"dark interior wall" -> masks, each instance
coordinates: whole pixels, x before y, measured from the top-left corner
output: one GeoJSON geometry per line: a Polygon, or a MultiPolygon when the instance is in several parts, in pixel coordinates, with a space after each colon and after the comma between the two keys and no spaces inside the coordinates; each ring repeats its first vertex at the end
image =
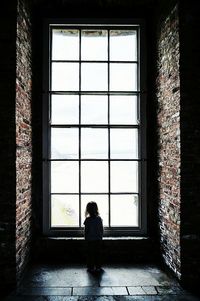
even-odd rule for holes
{"type": "Polygon", "coordinates": [[[159,191],[158,195],[159,199],[159,222],[161,250],[164,261],[180,279],[181,274],[180,221],[180,208],[181,204],[180,185],[181,176],[180,175],[181,161],[180,142],[180,87],[179,64],[180,53],[179,36],[179,15],[178,6],[173,3],[164,12],[159,14],[157,48],[158,53],[157,68],[157,100],[158,104],[157,111],[157,122],[158,144],[157,155],[158,153],[158,179],[159,191]]]}
{"type": "Polygon", "coordinates": [[[0,174],[1,178],[0,185],[0,244],[1,292],[15,286],[20,279],[29,257],[31,234],[31,145],[31,39],[31,35],[28,8],[25,1],[13,1],[11,2],[3,1],[0,13],[0,40],[1,44],[0,53],[0,96],[1,100],[0,105],[0,115],[1,163],[0,174]]]}
{"type": "Polygon", "coordinates": [[[1,159],[0,178],[0,269],[1,271],[0,276],[1,290],[5,289],[11,285],[14,285],[16,280],[15,251],[15,233],[16,211],[16,178],[15,159],[16,155],[15,136],[15,96],[16,54],[16,50],[15,46],[16,42],[16,29],[17,1],[12,1],[12,3],[3,0],[1,4],[0,17],[0,88],[0,155],[1,159]]]}
{"type": "Polygon", "coordinates": [[[199,100],[200,90],[200,38],[200,4],[198,0],[186,1],[184,0],[180,2],[180,76],[181,98],[181,266],[182,280],[185,285],[198,289],[200,278],[200,197],[200,109],[200,104],[199,100]]]}
{"type": "Polygon", "coordinates": [[[31,103],[32,101],[32,61],[31,18],[30,9],[28,5],[28,1],[19,0],[17,10],[17,28],[16,51],[16,110],[15,114],[16,122],[16,260],[17,278],[19,281],[29,259],[32,235],[32,111],[31,103]]]}

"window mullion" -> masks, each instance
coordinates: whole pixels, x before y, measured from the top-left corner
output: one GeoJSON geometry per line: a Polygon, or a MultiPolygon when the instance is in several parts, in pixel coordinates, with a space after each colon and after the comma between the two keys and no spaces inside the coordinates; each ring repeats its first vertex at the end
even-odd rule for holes
{"type": "MultiPolygon", "coordinates": [[[[79,126],[79,227],[81,227],[81,159],[80,161],[81,155],[81,127],[79,126]]],[[[79,91],[81,91],[81,30],[79,30],[79,91]]],[[[81,124],[81,93],[79,93],[79,125],[81,124]]]]}
{"type": "MultiPolygon", "coordinates": [[[[108,203],[109,201],[108,208],[108,214],[109,218],[108,223],[110,228],[111,216],[110,207],[111,209],[110,201],[111,183],[110,163],[110,97],[109,92],[108,94],[108,183],[109,181],[108,186],[109,184],[108,190],[109,194],[108,195],[108,203]]],[[[108,92],[110,91],[110,30],[108,30],[108,92]]]]}

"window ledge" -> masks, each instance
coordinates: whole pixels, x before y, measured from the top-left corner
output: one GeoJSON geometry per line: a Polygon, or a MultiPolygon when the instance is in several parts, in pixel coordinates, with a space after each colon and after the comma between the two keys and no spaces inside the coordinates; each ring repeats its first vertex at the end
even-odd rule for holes
{"type": "MultiPolygon", "coordinates": [[[[146,240],[150,239],[149,237],[137,236],[138,237],[126,236],[121,236],[117,237],[103,237],[104,242],[106,240],[120,241],[118,240],[134,240],[132,241],[139,240],[146,240]]],[[[44,237],[44,239],[51,240],[76,240],[74,241],[79,240],[85,240],[84,237],[44,237]]]]}

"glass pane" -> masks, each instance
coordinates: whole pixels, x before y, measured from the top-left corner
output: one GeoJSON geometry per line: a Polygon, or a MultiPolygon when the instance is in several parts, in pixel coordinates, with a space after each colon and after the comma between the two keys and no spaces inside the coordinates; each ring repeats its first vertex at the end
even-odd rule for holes
{"type": "Polygon", "coordinates": [[[51,192],[54,193],[78,193],[79,191],[79,163],[77,162],[66,162],[58,161],[56,162],[51,162],[51,192]]]}
{"type": "Polygon", "coordinates": [[[54,227],[72,227],[79,226],[79,196],[75,195],[52,195],[51,198],[51,226],[54,227]]]}
{"type": "Polygon", "coordinates": [[[136,91],[137,89],[137,65],[135,64],[125,64],[117,63],[119,64],[114,63],[112,64],[110,64],[110,90],[113,91],[136,91]]]}
{"type": "Polygon", "coordinates": [[[81,158],[95,158],[97,159],[108,158],[108,130],[106,129],[83,128],[81,131],[81,158]]]}
{"type": "Polygon", "coordinates": [[[81,123],[84,124],[107,124],[108,122],[108,107],[107,96],[87,95],[81,97],[81,123]]]}
{"type": "Polygon", "coordinates": [[[136,124],[138,123],[137,118],[138,120],[137,113],[137,96],[110,96],[110,124],[136,124]]]}
{"type": "Polygon", "coordinates": [[[120,161],[114,162],[116,161],[110,162],[111,170],[111,192],[138,192],[138,163],[136,162],[124,161],[120,161]]]}
{"type": "Polygon", "coordinates": [[[75,91],[79,90],[79,64],[77,63],[52,63],[52,91],[75,91]]]}
{"type": "Polygon", "coordinates": [[[79,156],[79,130],[76,128],[52,128],[51,131],[51,158],[56,159],[77,159],[79,156]]]}
{"type": "Polygon", "coordinates": [[[79,31],[77,30],[57,29],[53,29],[52,32],[52,59],[55,60],[78,60],[79,58],[79,31]]]}
{"type": "Polygon", "coordinates": [[[136,195],[111,195],[111,226],[126,227],[131,227],[138,226],[138,196],[136,195]]]}
{"type": "Polygon", "coordinates": [[[79,122],[79,98],[78,96],[68,95],[52,95],[51,104],[51,124],[78,124],[79,122]]]}
{"type": "Polygon", "coordinates": [[[137,38],[136,33],[138,33],[134,30],[111,30],[110,33],[110,60],[123,61],[136,61],[137,59],[137,38]]]}
{"type": "Polygon", "coordinates": [[[96,202],[99,210],[99,213],[101,217],[103,220],[103,226],[108,226],[108,195],[82,195],[81,198],[81,223],[82,225],[85,219],[85,211],[87,203],[92,201],[96,202]]]}
{"type": "Polygon", "coordinates": [[[104,192],[104,193],[108,192],[108,162],[103,162],[99,161],[101,162],[82,162],[81,165],[81,192],[85,193],[89,192],[96,192],[94,193],[104,192]]]}
{"type": "Polygon", "coordinates": [[[119,159],[137,159],[138,157],[138,130],[136,129],[110,129],[110,142],[111,158],[114,159],[114,158],[119,159]]]}
{"type": "Polygon", "coordinates": [[[108,58],[108,45],[107,47],[108,42],[107,31],[105,30],[83,30],[81,33],[82,40],[81,41],[81,59],[84,60],[107,60],[108,58]]]}
{"type": "Polygon", "coordinates": [[[105,63],[82,63],[81,72],[81,87],[82,91],[106,91],[108,87],[108,80],[107,78],[108,74],[107,68],[108,70],[108,65],[105,63]]]}

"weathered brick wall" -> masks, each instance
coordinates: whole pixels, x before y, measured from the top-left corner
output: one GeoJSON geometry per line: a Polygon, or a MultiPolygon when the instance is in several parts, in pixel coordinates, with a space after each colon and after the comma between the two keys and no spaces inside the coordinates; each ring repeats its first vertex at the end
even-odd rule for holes
{"type": "Polygon", "coordinates": [[[15,274],[15,222],[16,218],[15,201],[15,185],[16,181],[15,166],[15,155],[16,151],[15,140],[15,79],[16,53],[15,49],[16,35],[16,1],[9,2],[4,0],[1,2],[0,17],[0,161],[0,240],[0,287],[1,294],[9,287],[15,285],[16,278],[15,274]]]}
{"type": "Polygon", "coordinates": [[[180,71],[181,95],[181,158],[182,162],[181,175],[181,262],[182,280],[187,286],[194,287],[199,291],[200,273],[200,100],[200,44],[199,40],[200,34],[200,5],[199,1],[191,0],[190,1],[182,0],[180,3],[180,71]]]}
{"type": "Polygon", "coordinates": [[[16,58],[16,136],[16,260],[17,278],[19,279],[28,261],[30,253],[31,236],[32,204],[31,198],[32,194],[31,188],[32,184],[32,136],[31,113],[32,83],[31,56],[32,52],[31,45],[31,33],[30,12],[25,0],[18,1],[17,22],[16,58]]]}
{"type": "Polygon", "coordinates": [[[158,110],[157,115],[158,129],[158,153],[159,175],[158,179],[159,191],[159,222],[162,256],[165,262],[175,273],[180,278],[180,202],[180,162],[181,164],[180,153],[180,88],[179,65],[179,33],[178,8],[176,5],[159,24],[158,44],[158,62],[157,66],[158,70],[157,81],[157,94],[158,110]]]}

